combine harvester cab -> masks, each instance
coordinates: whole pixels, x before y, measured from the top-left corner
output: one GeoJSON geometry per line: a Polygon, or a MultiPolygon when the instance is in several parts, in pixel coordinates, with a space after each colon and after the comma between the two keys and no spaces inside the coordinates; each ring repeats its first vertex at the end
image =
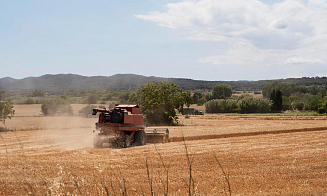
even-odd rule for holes
{"type": "Polygon", "coordinates": [[[141,109],[138,105],[117,105],[111,110],[101,108],[97,108],[93,109],[92,115],[97,115],[95,114],[100,113],[98,122],[95,124],[96,128],[99,132],[94,139],[94,147],[99,148],[103,147],[103,144],[110,144],[115,147],[124,147],[122,148],[130,147],[132,144],[137,145],[144,145],[148,142],[152,144],[154,140],[157,144],[161,139],[161,143],[167,141],[169,137],[169,132],[167,128],[165,132],[155,129],[151,130],[147,129],[145,132],[145,127],[143,121],[143,115],[141,109]]]}

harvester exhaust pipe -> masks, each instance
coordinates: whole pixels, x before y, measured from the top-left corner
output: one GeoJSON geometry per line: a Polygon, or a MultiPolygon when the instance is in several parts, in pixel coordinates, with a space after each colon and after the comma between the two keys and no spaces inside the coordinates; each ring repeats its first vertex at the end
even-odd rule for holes
{"type": "Polygon", "coordinates": [[[155,128],[153,129],[145,129],[146,135],[146,139],[147,143],[165,143],[169,142],[169,130],[165,128],[155,128]]]}

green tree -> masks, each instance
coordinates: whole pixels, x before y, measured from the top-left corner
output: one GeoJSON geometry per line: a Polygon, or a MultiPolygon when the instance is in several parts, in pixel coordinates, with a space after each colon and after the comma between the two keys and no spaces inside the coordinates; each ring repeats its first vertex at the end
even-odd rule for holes
{"type": "Polygon", "coordinates": [[[10,120],[13,115],[14,115],[15,111],[13,108],[14,108],[13,103],[10,101],[0,101],[0,122],[1,120],[4,125],[5,125],[5,121],[8,117],[10,120]]]}
{"type": "Polygon", "coordinates": [[[213,97],[211,93],[208,93],[205,97],[206,100],[208,101],[213,100],[213,97]]]}
{"type": "Polygon", "coordinates": [[[217,85],[213,87],[212,95],[213,99],[224,99],[232,96],[232,90],[231,86],[223,84],[219,85],[217,85]]]}
{"type": "Polygon", "coordinates": [[[319,86],[314,85],[310,87],[309,86],[309,90],[310,94],[315,95],[319,95],[317,94],[321,91],[320,90],[319,86]]]}
{"type": "Polygon", "coordinates": [[[305,104],[302,102],[294,102],[292,105],[293,108],[299,110],[300,111],[304,109],[305,104]]]}
{"type": "Polygon", "coordinates": [[[0,91],[0,101],[4,100],[6,96],[6,91],[0,91]]]}
{"type": "Polygon", "coordinates": [[[307,109],[311,110],[315,110],[316,111],[320,108],[325,106],[325,101],[321,98],[320,98],[317,96],[316,96],[311,100],[310,101],[307,106],[307,109]]]}
{"type": "Polygon", "coordinates": [[[207,100],[203,97],[204,98],[200,98],[198,101],[197,105],[200,106],[201,106],[207,102],[207,100]]]}
{"type": "Polygon", "coordinates": [[[271,94],[270,99],[273,103],[272,107],[271,108],[272,111],[275,112],[281,112],[281,111],[283,108],[283,103],[282,92],[279,90],[275,91],[275,89],[274,89],[271,94]]]}
{"type": "Polygon", "coordinates": [[[306,86],[302,85],[299,85],[295,87],[295,91],[301,94],[304,94],[309,92],[309,90],[306,86]]]}
{"type": "MultiPolygon", "coordinates": [[[[276,93],[275,89],[273,89],[270,95],[270,99],[272,102],[273,104],[276,98],[276,93]]],[[[276,108],[274,104],[271,106],[271,110],[274,111],[276,110],[276,108]]]]}
{"type": "Polygon", "coordinates": [[[185,104],[188,108],[193,100],[190,94],[190,92],[186,91],[183,92],[181,88],[173,83],[169,82],[161,81],[159,82],[153,81],[139,87],[136,92],[131,95],[129,102],[137,104],[141,107],[144,114],[148,123],[153,125],[168,124],[172,124],[178,122],[178,119],[176,113],[176,109],[183,113],[183,107],[185,104]]]}
{"type": "Polygon", "coordinates": [[[288,97],[293,93],[295,93],[297,89],[295,88],[296,84],[291,82],[280,82],[277,81],[270,83],[264,86],[262,92],[263,96],[267,98],[269,98],[274,89],[277,93],[277,90],[279,90],[283,92],[284,96],[288,97]]]}
{"type": "Polygon", "coordinates": [[[283,107],[282,92],[279,90],[276,91],[275,103],[274,103],[278,112],[282,112],[280,111],[284,108],[283,107]]]}
{"type": "Polygon", "coordinates": [[[34,90],[32,93],[31,97],[44,97],[45,96],[45,92],[42,90],[34,90]]]}
{"type": "Polygon", "coordinates": [[[193,97],[193,103],[197,104],[200,99],[203,98],[203,94],[200,92],[194,92],[192,99],[193,97]]]}

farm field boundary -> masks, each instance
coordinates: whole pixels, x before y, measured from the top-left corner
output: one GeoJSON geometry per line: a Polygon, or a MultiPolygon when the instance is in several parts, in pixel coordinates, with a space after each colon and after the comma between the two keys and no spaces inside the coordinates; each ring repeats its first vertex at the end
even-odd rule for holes
{"type": "Polygon", "coordinates": [[[327,127],[313,127],[315,128],[310,128],[294,129],[282,130],[268,131],[254,132],[236,133],[226,134],[212,135],[208,135],[180,137],[174,137],[170,138],[170,142],[180,142],[184,140],[185,141],[204,140],[212,139],[229,138],[234,137],[253,136],[259,135],[274,134],[290,133],[301,132],[320,131],[326,131],[327,129],[327,127]]]}

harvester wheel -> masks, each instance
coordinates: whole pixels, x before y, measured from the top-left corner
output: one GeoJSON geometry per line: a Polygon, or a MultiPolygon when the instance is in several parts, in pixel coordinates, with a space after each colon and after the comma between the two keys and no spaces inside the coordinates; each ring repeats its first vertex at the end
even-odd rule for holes
{"type": "Polygon", "coordinates": [[[135,133],[134,141],[135,139],[135,144],[140,146],[145,145],[146,145],[146,134],[144,130],[143,129],[138,131],[135,133]]]}

